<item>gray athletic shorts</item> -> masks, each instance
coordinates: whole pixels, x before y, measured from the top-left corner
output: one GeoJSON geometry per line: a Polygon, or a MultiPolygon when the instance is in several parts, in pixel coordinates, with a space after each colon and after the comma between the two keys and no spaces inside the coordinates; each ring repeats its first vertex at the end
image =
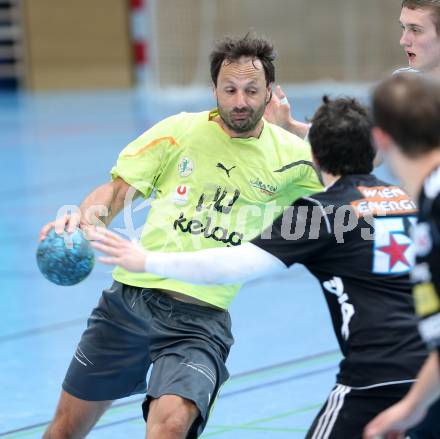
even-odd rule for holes
{"type": "Polygon", "coordinates": [[[62,389],[78,398],[91,401],[112,400],[138,393],[146,393],[143,409],[144,418],[147,420],[149,400],[168,394],[177,395],[194,402],[199,409],[200,415],[192,427],[188,438],[195,438],[199,436],[206,424],[210,409],[220,388],[229,376],[225,363],[233,342],[229,312],[181,302],[153,289],[144,289],[115,282],[111,288],[104,291],[97,307],[93,310],[64,380],[62,389]],[[146,375],[151,364],[153,367],[147,388],[146,375]]]}

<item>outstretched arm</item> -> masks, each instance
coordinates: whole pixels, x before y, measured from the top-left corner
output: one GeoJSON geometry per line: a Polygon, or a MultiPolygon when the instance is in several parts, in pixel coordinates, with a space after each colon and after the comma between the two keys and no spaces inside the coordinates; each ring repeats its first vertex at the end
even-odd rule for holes
{"type": "Polygon", "coordinates": [[[191,252],[150,252],[145,250],[136,242],[132,242],[122,238],[114,233],[104,229],[98,228],[96,232],[90,234],[93,247],[107,255],[98,259],[102,262],[111,265],[118,265],[129,271],[138,272],[146,271],[164,277],[173,278],[179,280],[196,284],[218,284],[241,283],[271,274],[280,273],[287,269],[285,264],[269,253],[250,243],[246,243],[238,247],[215,248],[191,252]]]}

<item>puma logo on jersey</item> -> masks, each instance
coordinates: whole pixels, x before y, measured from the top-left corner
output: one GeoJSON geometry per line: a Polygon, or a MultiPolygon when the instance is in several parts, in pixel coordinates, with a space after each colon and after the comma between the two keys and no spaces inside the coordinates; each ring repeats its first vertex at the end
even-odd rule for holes
{"type": "Polygon", "coordinates": [[[228,177],[229,179],[230,177],[230,173],[232,170],[233,169],[237,167],[235,166],[234,166],[228,169],[221,163],[219,163],[221,162],[217,163],[216,167],[221,169],[225,171],[228,177]]]}
{"type": "Polygon", "coordinates": [[[348,302],[349,298],[347,294],[344,291],[344,286],[341,278],[337,277],[333,277],[332,279],[323,283],[324,289],[333,294],[337,296],[341,309],[342,317],[343,321],[341,329],[341,333],[345,340],[348,340],[350,332],[349,329],[349,324],[352,317],[355,313],[354,306],[348,302]]]}

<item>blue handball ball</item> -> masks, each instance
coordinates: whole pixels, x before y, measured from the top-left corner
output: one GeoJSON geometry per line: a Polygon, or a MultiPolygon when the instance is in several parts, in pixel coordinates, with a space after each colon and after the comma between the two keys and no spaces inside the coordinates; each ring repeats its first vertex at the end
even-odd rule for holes
{"type": "Polygon", "coordinates": [[[36,255],[38,267],[45,278],[58,285],[66,286],[75,285],[87,277],[92,270],[95,262],[94,253],[89,241],[85,238],[81,230],[77,229],[74,233],[58,235],[52,228],[46,238],[39,244],[36,255]]]}

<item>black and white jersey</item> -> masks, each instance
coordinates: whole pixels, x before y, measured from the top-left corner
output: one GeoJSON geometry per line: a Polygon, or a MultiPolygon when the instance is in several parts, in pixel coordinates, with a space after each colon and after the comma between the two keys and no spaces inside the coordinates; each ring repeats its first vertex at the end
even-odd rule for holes
{"type": "MultiPolygon", "coordinates": [[[[329,307],[334,328],[340,347],[344,356],[337,379],[338,383],[357,388],[413,380],[428,354],[417,330],[417,320],[414,311],[409,272],[414,263],[415,251],[409,232],[416,220],[416,206],[401,188],[384,183],[372,175],[351,175],[343,177],[325,191],[316,195],[299,199],[278,218],[272,226],[251,242],[290,266],[295,263],[302,263],[319,280],[329,307]]],[[[307,291],[297,291],[293,288],[292,294],[307,294],[307,291]]]]}
{"type": "Polygon", "coordinates": [[[414,295],[417,313],[421,316],[420,329],[422,336],[431,347],[440,347],[440,231],[440,168],[437,168],[425,181],[419,199],[419,208],[418,221],[414,231],[414,239],[416,250],[416,265],[412,273],[412,279],[415,284],[414,289],[414,295]]]}

